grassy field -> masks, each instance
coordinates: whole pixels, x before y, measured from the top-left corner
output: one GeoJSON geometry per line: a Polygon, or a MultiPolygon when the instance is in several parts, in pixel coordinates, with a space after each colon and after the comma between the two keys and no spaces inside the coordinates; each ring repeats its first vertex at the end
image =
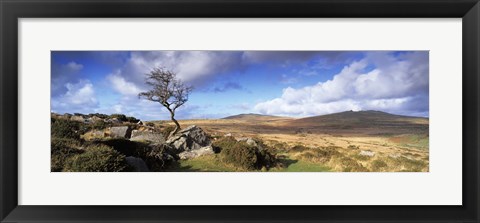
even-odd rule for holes
{"type": "MultiPolygon", "coordinates": [[[[212,155],[204,156],[192,159],[184,160],[180,160],[177,166],[175,166],[166,171],[179,172],[243,172],[243,170],[237,168],[227,164],[221,161],[220,157],[216,154],[217,155],[212,155]]],[[[293,160],[285,161],[284,159],[283,163],[286,167],[276,167],[267,171],[276,172],[327,172],[331,170],[329,168],[314,162],[312,162],[301,160],[293,160]]],[[[257,171],[262,173],[262,170],[257,171]]]]}
{"type": "Polygon", "coordinates": [[[329,172],[331,168],[325,167],[327,166],[320,165],[317,163],[301,160],[297,160],[293,163],[292,163],[285,168],[272,169],[272,172],[278,171],[279,172],[329,172]]]}
{"type": "MultiPolygon", "coordinates": [[[[362,172],[429,172],[429,150],[428,119],[413,117],[398,116],[380,112],[345,112],[337,114],[303,119],[295,119],[282,117],[251,115],[240,115],[225,119],[205,120],[184,120],[180,121],[181,126],[197,125],[216,138],[231,134],[235,138],[248,137],[260,139],[271,148],[276,149],[279,162],[277,167],[269,169],[268,171],[303,172],[322,172],[326,171],[343,172],[347,171],[362,172]]],[[[215,155],[182,161],[171,171],[243,171],[223,163],[219,157],[215,155]]],[[[156,122],[157,125],[168,125],[168,122],[156,122]]]]}
{"type": "Polygon", "coordinates": [[[220,161],[220,159],[216,153],[215,155],[211,155],[199,157],[192,159],[184,160],[180,160],[177,166],[175,166],[168,170],[174,172],[234,172],[239,170],[232,166],[226,164],[220,161]]]}

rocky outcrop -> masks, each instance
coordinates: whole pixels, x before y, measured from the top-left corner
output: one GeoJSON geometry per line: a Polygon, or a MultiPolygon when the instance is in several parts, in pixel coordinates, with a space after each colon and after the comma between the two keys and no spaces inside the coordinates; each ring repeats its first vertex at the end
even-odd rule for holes
{"type": "Polygon", "coordinates": [[[237,141],[241,142],[245,142],[249,145],[251,146],[258,147],[258,143],[253,139],[248,137],[244,137],[242,138],[238,138],[237,141]]]}
{"type": "Polygon", "coordinates": [[[92,130],[90,133],[92,137],[98,138],[105,137],[105,132],[102,130],[92,130]]]}
{"type": "Polygon", "coordinates": [[[103,121],[104,120],[96,116],[91,116],[93,117],[88,117],[90,118],[86,119],[87,122],[92,123],[103,121]]]}
{"type": "Polygon", "coordinates": [[[83,116],[77,115],[73,115],[75,116],[71,116],[70,119],[72,121],[85,122],[85,118],[83,116]]]}
{"type": "Polygon", "coordinates": [[[110,130],[110,136],[113,138],[130,138],[131,136],[132,128],[131,130],[130,126],[117,126],[115,127],[111,127],[110,130]]]}
{"type": "Polygon", "coordinates": [[[371,151],[362,150],[359,154],[359,155],[373,157],[375,154],[375,152],[371,151]]]}
{"type": "Polygon", "coordinates": [[[175,135],[169,138],[166,143],[170,145],[179,153],[186,151],[197,150],[203,147],[208,146],[212,143],[208,135],[199,127],[192,125],[180,131],[175,135]]]}
{"type": "Polygon", "coordinates": [[[149,170],[145,161],[140,158],[135,157],[131,156],[127,156],[129,157],[126,157],[126,162],[132,167],[133,167],[135,172],[149,172],[149,170]]]}
{"type": "Polygon", "coordinates": [[[133,130],[131,134],[131,136],[130,140],[135,141],[148,141],[154,144],[161,144],[165,143],[165,139],[163,135],[163,134],[155,132],[133,130]]]}
{"type": "Polygon", "coordinates": [[[201,147],[203,148],[187,151],[185,151],[178,154],[178,157],[181,159],[189,159],[194,158],[205,155],[211,155],[215,153],[213,147],[211,146],[207,146],[205,147],[201,147]]]}
{"type": "Polygon", "coordinates": [[[395,153],[387,155],[392,158],[396,159],[401,157],[401,154],[399,153],[395,153]]]}
{"type": "Polygon", "coordinates": [[[123,122],[121,121],[117,118],[111,118],[109,119],[105,119],[104,122],[109,123],[117,124],[121,124],[123,122]]]}
{"type": "Polygon", "coordinates": [[[170,155],[168,151],[169,150],[168,145],[164,144],[162,145],[154,146],[142,156],[142,157],[151,171],[161,171],[167,168],[175,162],[175,158],[171,155],[170,155]]]}

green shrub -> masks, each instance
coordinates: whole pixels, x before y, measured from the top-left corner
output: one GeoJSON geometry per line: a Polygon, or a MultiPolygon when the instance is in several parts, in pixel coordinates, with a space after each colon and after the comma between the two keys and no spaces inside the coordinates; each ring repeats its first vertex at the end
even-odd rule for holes
{"type": "Polygon", "coordinates": [[[111,147],[115,150],[126,156],[130,156],[141,157],[146,151],[150,150],[150,148],[147,143],[135,141],[131,141],[127,139],[119,138],[114,138],[110,139],[106,139],[95,141],[94,142],[94,143],[106,145],[106,146],[111,147]]]}
{"type": "Polygon", "coordinates": [[[129,170],[129,167],[125,160],[125,156],[107,146],[101,145],[91,145],[85,149],[85,152],[71,157],[66,161],[64,170],[71,172],[116,172],[125,171],[129,170]]]}
{"type": "Polygon", "coordinates": [[[127,122],[134,123],[138,123],[140,120],[136,118],[127,116],[126,119],[127,122]]]}
{"type": "Polygon", "coordinates": [[[108,139],[96,141],[92,142],[100,145],[106,145],[112,148],[116,151],[127,157],[130,156],[137,157],[143,159],[151,171],[162,171],[171,166],[175,162],[175,158],[170,154],[170,149],[166,144],[158,145],[149,145],[148,143],[135,141],[131,141],[127,139],[117,138],[112,139],[108,139]]]}
{"type": "Polygon", "coordinates": [[[81,135],[88,131],[88,126],[82,123],[63,119],[53,119],[52,117],[51,122],[51,136],[53,137],[60,138],[64,138],[79,139],[81,135]]]}
{"type": "Polygon", "coordinates": [[[120,121],[126,121],[127,119],[125,115],[123,114],[111,114],[109,117],[110,119],[115,118],[119,120],[120,121]]]}
{"type": "Polygon", "coordinates": [[[427,168],[428,167],[428,163],[421,160],[410,159],[405,157],[401,157],[395,160],[398,162],[399,162],[399,166],[403,166],[403,167],[402,171],[409,172],[420,172],[427,168]]]}
{"type": "Polygon", "coordinates": [[[269,150],[265,149],[263,150],[257,150],[257,159],[258,161],[257,168],[262,168],[260,169],[266,168],[267,170],[271,168],[276,166],[277,162],[276,155],[275,155],[269,150]]]}
{"type": "Polygon", "coordinates": [[[144,160],[148,167],[151,171],[163,171],[167,169],[173,165],[174,164],[176,164],[175,161],[174,157],[169,154],[167,146],[164,144],[162,145],[158,145],[150,147],[149,149],[144,151],[145,152],[139,156],[144,160]]]}
{"type": "Polygon", "coordinates": [[[385,161],[379,160],[374,160],[371,164],[371,170],[374,171],[380,171],[385,170],[386,167],[388,167],[387,163],[383,162],[385,161]]]}
{"type": "Polygon", "coordinates": [[[311,148],[301,145],[297,145],[293,146],[290,150],[290,151],[295,152],[303,152],[311,149],[311,148]]]}
{"type": "Polygon", "coordinates": [[[353,159],[347,157],[343,157],[340,161],[344,172],[368,172],[368,170],[359,163],[353,159]]]}
{"type": "Polygon", "coordinates": [[[276,160],[275,156],[266,150],[265,149],[261,150],[257,147],[251,146],[244,142],[238,142],[234,139],[228,137],[224,137],[220,143],[216,142],[216,147],[219,147],[221,150],[221,157],[223,161],[239,168],[246,170],[259,170],[264,167],[268,169],[275,166],[276,160]]]}
{"type": "Polygon", "coordinates": [[[72,139],[64,138],[55,138],[55,137],[51,139],[51,171],[54,172],[58,172],[63,170],[64,169],[65,161],[69,158],[75,155],[80,154],[84,151],[78,149],[80,146],[80,142],[76,140],[72,139]]]}
{"type": "Polygon", "coordinates": [[[238,142],[235,138],[231,136],[226,136],[228,137],[221,137],[212,143],[212,147],[217,151],[220,151],[225,148],[226,149],[232,148],[234,145],[238,144],[238,142]]]}
{"type": "Polygon", "coordinates": [[[355,145],[349,145],[347,148],[349,149],[356,150],[360,149],[360,147],[355,145]]]}
{"type": "Polygon", "coordinates": [[[367,161],[371,159],[372,159],[372,157],[358,154],[353,154],[355,155],[350,156],[356,159],[357,160],[363,161],[367,161]]]}
{"type": "Polygon", "coordinates": [[[245,143],[239,142],[229,147],[222,147],[221,152],[223,161],[232,164],[237,167],[248,170],[252,170],[257,169],[258,158],[256,153],[255,148],[249,146],[245,143]]]}
{"type": "Polygon", "coordinates": [[[102,119],[107,119],[109,116],[105,114],[97,113],[91,113],[87,116],[90,117],[91,117],[95,116],[102,119]]]}
{"type": "Polygon", "coordinates": [[[89,126],[93,129],[100,130],[105,129],[112,126],[110,123],[107,123],[102,120],[98,121],[96,121],[89,126]]]}
{"type": "Polygon", "coordinates": [[[75,116],[78,116],[85,117],[85,115],[81,113],[74,113],[75,116]]]}
{"type": "Polygon", "coordinates": [[[274,148],[278,151],[285,152],[288,148],[288,144],[284,142],[275,142],[273,145],[274,148]]]}
{"type": "Polygon", "coordinates": [[[311,148],[307,150],[299,156],[302,158],[315,162],[326,162],[330,160],[332,156],[339,154],[339,153],[336,149],[336,147],[328,146],[330,147],[311,148]]]}
{"type": "Polygon", "coordinates": [[[123,114],[113,114],[108,117],[110,118],[115,118],[119,120],[120,121],[125,122],[136,123],[140,121],[140,120],[134,117],[127,116],[123,114]]]}

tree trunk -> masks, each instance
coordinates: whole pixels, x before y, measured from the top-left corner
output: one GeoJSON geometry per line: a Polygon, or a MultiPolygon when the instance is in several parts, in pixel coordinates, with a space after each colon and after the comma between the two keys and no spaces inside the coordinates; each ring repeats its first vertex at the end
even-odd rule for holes
{"type": "Polygon", "coordinates": [[[176,119],[174,117],[174,112],[170,109],[168,109],[171,115],[171,119],[175,124],[176,126],[174,130],[169,134],[169,138],[175,135],[180,129],[180,125],[176,119]]]}

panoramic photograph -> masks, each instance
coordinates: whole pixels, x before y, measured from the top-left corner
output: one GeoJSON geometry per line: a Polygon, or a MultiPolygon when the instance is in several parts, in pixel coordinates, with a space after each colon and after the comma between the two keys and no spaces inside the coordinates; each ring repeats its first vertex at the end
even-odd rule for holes
{"type": "Polygon", "coordinates": [[[149,51],[51,51],[51,172],[429,172],[429,51],[169,51],[153,50],[149,51]]]}

